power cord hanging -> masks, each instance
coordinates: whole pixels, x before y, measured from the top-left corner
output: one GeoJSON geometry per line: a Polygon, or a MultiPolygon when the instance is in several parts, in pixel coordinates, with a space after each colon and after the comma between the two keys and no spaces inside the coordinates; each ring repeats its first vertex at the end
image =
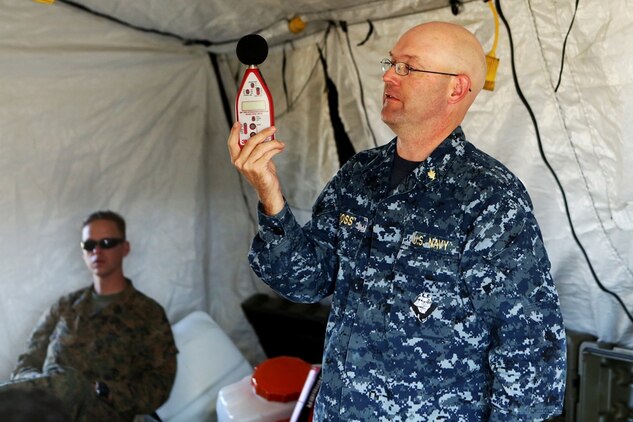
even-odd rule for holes
{"type": "Polygon", "coordinates": [[[485,81],[483,89],[493,91],[495,87],[495,83],[496,75],[499,63],[499,60],[496,56],[496,52],[498,44],[499,34],[499,17],[493,2],[489,0],[485,0],[488,4],[493,16],[494,24],[494,38],[492,47],[486,56],[486,63],[487,69],[485,81]]]}
{"type": "Polygon", "coordinates": [[[574,241],[578,246],[586,262],[594,280],[600,289],[604,292],[614,297],[620,305],[631,323],[633,323],[633,317],[620,297],[614,292],[608,289],[603,285],[593,267],[586,251],[576,233],[571,216],[568,202],[565,191],[555,171],[549,162],[545,154],[543,147],[538,124],[532,109],[524,95],[520,87],[517,76],[514,53],[514,47],[511,30],[509,24],[504,15],[501,7],[500,0],[495,0],[496,9],[507,30],[510,46],[512,74],[515,87],[518,95],[528,112],[534,126],[540,155],[546,166],[554,178],[561,193],[567,218],[574,241]]]}
{"type": "Polygon", "coordinates": [[[286,46],[285,42],[282,48],[282,66],[281,70],[282,74],[282,83],[284,95],[286,102],[287,108],[290,109],[292,108],[292,104],[290,103],[289,92],[288,94],[287,75],[286,71],[287,69],[287,61],[286,46]]]}
{"type": "Polygon", "coordinates": [[[367,20],[369,27],[368,31],[364,40],[358,43],[357,46],[358,47],[362,46],[370,39],[374,32],[374,26],[371,20],[367,20]]]}
{"type": "Polygon", "coordinates": [[[185,45],[201,45],[208,47],[213,44],[211,41],[203,39],[188,39],[176,34],[159,30],[137,26],[107,14],[99,12],[84,5],[71,0],[57,0],[59,3],[71,6],[93,15],[110,21],[142,32],[160,35],[170,37],[179,40],[185,45]]]}
{"type": "Polygon", "coordinates": [[[449,0],[449,4],[451,8],[452,13],[456,16],[457,15],[460,13],[460,9],[462,5],[462,1],[460,0],[449,0]]]}
{"type": "Polygon", "coordinates": [[[567,41],[574,23],[579,4],[579,0],[576,0],[574,12],[567,32],[564,41],[562,51],[561,63],[560,68],[558,79],[554,92],[557,92],[559,87],[561,83],[564,65],[564,61],[566,50],[567,41]]]}
{"type": "Polygon", "coordinates": [[[364,113],[365,119],[373,140],[374,146],[378,146],[377,140],[374,132],[370,123],[369,117],[367,112],[367,108],[365,103],[365,99],[364,90],[361,77],[360,76],[360,72],[354,56],[349,36],[347,22],[343,21],[339,21],[339,24],[345,35],[348,49],[352,61],[359,85],[360,91],[360,99],[362,108],[364,113]]]}
{"type": "MultiPolygon", "coordinates": [[[[289,90],[285,93],[287,97],[286,102],[287,107],[284,111],[275,113],[275,118],[278,119],[285,115],[291,111],[291,105],[294,105],[300,99],[303,94],[305,90],[313,79],[313,77],[317,69],[319,64],[321,63],[320,58],[317,58],[312,65],[307,75],[306,80],[302,87],[297,90],[297,94],[293,97],[290,96],[289,90]]],[[[324,50],[329,36],[330,30],[333,24],[333,22],[326,30],[323,35],[322,40],[324,50]]],[[[322,49],[317,41],[316,45],[317,51],[322,49]]],[[[286,57],[286,52],[284,46],[284,57],[286,57]]]]}

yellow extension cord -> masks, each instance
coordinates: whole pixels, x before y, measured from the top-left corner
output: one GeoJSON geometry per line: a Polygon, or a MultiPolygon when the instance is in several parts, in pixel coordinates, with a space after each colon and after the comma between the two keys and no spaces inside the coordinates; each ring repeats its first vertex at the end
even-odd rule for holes
{"type": "Polygon", "coordinates": [[[494,39],[492,48],[486,56],[486,61],[487,69],[485,83],[483,88],[490,91],[494,90],[495,85],[495,81],[499,60],[495,55],[498,43],[499,31],[499,17],[493,2],[494,1],[490,0],[486,3],[488,3],[490,9],[493,15],[495,28],[494,33],[494,39]]]}

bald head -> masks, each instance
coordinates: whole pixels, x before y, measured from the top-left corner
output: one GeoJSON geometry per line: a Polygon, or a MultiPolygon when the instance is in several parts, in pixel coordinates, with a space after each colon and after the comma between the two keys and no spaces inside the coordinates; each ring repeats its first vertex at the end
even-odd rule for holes
{"type": "Polygon", "coordinates": [[[398,153],[406,153],[405,149],[409,148],[408,156],[423,159],[453,131],[462,121],[484,84],[486,72],[486,61],[482,46],[473,34],[464,28],[455,24],[440,22],[429,22],[414,27],[403,34],[390,51],[389,67],[383,75],[384,88],[381,118],[399,137],[398,153]],[[399,70],[395,65],[400,63],[399,70]]]}
{"type": "Polygon", "coordinates": [[[464,74],[470,78],[473,97],[482,89],[485,82],[486,70],[486,63],[485,54],[479,41],[472,33],[463,27],[455,24],[444,22],[429,22],[413,27],[402,36],[400,40],[409,39],[411,43],[419,46],[420,54],[424,54],[425,59],[430,61],[434,67],[453,73],[464,74]]]}

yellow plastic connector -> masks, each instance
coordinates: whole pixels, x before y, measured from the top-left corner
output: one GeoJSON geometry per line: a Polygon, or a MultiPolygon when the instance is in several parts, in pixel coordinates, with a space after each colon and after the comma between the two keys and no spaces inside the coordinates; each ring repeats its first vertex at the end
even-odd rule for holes
{"type": "Polygon", "coordinates": [[[483,89],[491,91],[495,89],[495,83],[496,75],[499,63],[499,59],[495,56],[498,43],[499,31],[499,17],[493,2],[492,0],[488,1],[489,6],[493,15],[495,27],[494,35],[494,39],[492,48],[486,56],[486,61],[487,69],[485,81],[483,89]]]}
{"type": "Polygon", "coordinates": [[[48,4],[50,5],[54,3],[56,1],[54,0],[33,0],[33,1],[44,4],[48,4]]]}
{"type": "Polygon", "coordinates": [[[488,91],[493,91],[495,87],[495,82],[497,70],[498,69],[499,59],[493,55],[487,54],[486,59],[487,70],[486,77],[483,89],[490,90],[488,91]]]}
{"type": "Polygon", "coordinates": [[[306,23],[301,17],[297,15],[288,21],[288,25],[289,31],[295,34],[299,33],[303,31],[307,25],[307,21],[306,23]]]}

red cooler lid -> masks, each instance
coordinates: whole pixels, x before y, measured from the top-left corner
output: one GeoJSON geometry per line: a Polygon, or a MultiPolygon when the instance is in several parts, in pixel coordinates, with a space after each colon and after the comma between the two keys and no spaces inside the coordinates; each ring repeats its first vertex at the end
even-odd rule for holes
{"type": "Polygon", "coordinates": [[[280,356],[266,360],[256,367],[251,379],[251,383],[254,389],[256,394],[270,401],[283,402],[297,401],[312,365],[300,358],[284,356],[280,356]]]}

